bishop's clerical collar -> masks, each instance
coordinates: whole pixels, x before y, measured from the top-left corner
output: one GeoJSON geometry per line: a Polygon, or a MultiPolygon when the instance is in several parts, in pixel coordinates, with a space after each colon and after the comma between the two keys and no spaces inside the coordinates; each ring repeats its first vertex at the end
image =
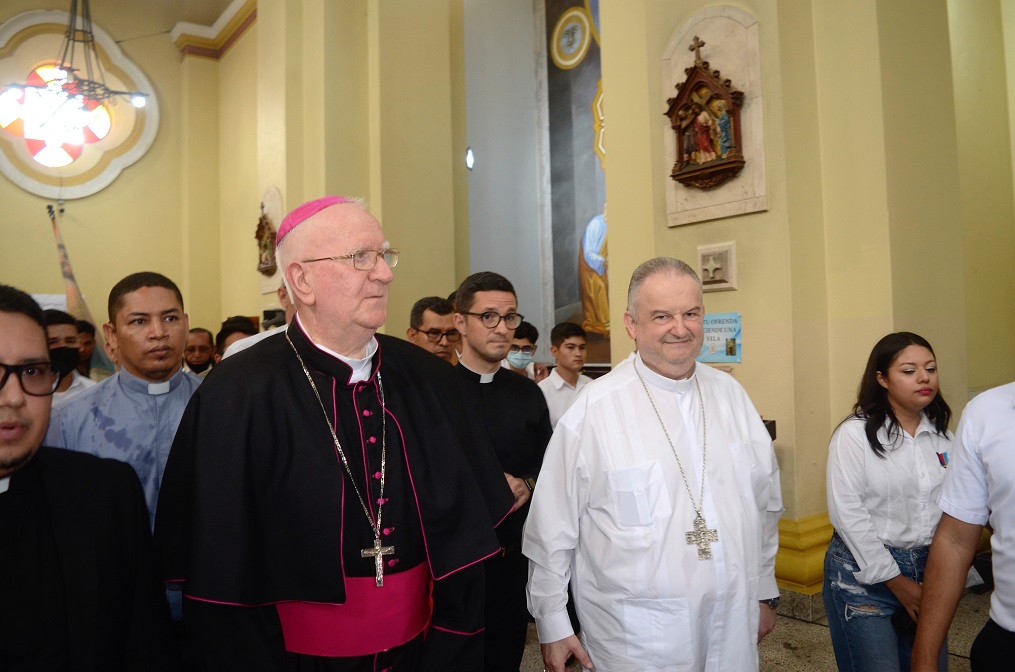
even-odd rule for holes
{"type": "Polygon", "coordinates": [[[166,394],[175,389],[181,382],[185,373],[181,367],[169,380],[160,382],[150,382],[130,374],[125,368],[121,368],[117,375],[121,384],[126,390],[142,394],[154,396],[158,396],[166,394]]]}
{"type": "Polygon", "coordinates": [[[482,384],[487,384],[492,382],[497,372],[491,373],[481,373],[476,371],[470,367],[463,361],[459,357],[459,362],[464,368],[478,376],[479,376],[479,382],[482,384]]]}
{"type": "Polygon", "coordinates": [[[646,381],[654,386],[664,390],[675,392],[679,395],[685,393],[694,388],[694,380],[697,373],[697,364],[695,364],[695,369],[691,376],[685,379],[677,380],[659,374],[650,368],[641,357],[637,351],[634,356],[638,359],[639,369],[646,381]]]}
{"type": "Polygon", "coordinates": [[[9,488],[10,480],[10,476],[0,479],[0,494],[7,492],[9,488]]]}
{"type": "Polygon", "coordinates": [[[375,337],[371,337],[366,346],[364,358],[352,358],[340,354],[315,341],[299,321],[298,312],[294,317],[300,329],[310,343],[327,354],[343,362],[353,370],[347,383],[352,384],[362,382],[370,378],[372,366],[372,360],[378,349],[378,343],[375,337]]]}

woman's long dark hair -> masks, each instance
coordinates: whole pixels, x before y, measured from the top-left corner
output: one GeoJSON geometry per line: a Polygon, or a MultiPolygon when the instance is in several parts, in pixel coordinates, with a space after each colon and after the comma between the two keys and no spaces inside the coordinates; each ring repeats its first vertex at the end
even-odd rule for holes
{"type": "MultiPolygon", "coordinates": [[[[888,419],[887,435],[892,442],[900,430],[900,426],[888,398],[887,391],[877,380],[878,373],[887,378],[889,370],[901,351],[911,345],[923,346],[933,354],[933,349],[927,340],[917,334],[909,332],[896,332],[885,336],[877,342],[871,352],[858,389],[857,400],[853,408],[852,416],[865,420],[865,434],[874,453],[881,458],[885,457],[885,447],[878,439],[877,434],[888,419]]],[[[923,411],[933,423],[938,434],[945,435],[951,416],[950,409],[939,390],[934,399],[923,411]]]]}

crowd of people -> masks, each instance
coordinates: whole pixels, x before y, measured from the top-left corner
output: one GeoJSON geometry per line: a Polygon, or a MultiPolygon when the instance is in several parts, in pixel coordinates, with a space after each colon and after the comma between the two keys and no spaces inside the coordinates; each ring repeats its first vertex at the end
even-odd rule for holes
{"type": "MultiPolygon", "coordinates": [[[[262,333],[244,316],[225,319],[218,332],[190,326],[180,290],[168,277],[152,272],[132,273],[111,288],[103,334],[117,372],[99,382],[91,378],[96,327],[55,309],[44,311],[22,290],[0,284],[0,522],[6,532],[0,551],[0,670],[519,670],[530,617],[535,621],[546,671],[561,672],[574,663],[599,670],[758,670],[758,643],[775,628],[780,595],[774,571],[783,494],[772,439],[745,390],[730,375],[695,362],[703,342],[704,304],[700,279],[688,264],[665,256],[648,260],[631,274],[624,324],[637,349],[595,382],[583,374],[588,338],[579,324],[559,323],[550,332],[551,369],[535,360],[539,331],[524,319],[511,280],[492,271],[472,274],[447,298],[425,296],[414,304],[404,340],[380,333],[398,257],[377,221],[359,200],[327,196],[296,207],[280,224],[275,245],[285,325],[262,333]]],[[[1004,450],[1014,429],[1015,387],[1000,387],[971,401],[953,437],[931,345],[915,333],[885,335],[871,351],[852,413],[833,431],[828,456],[828,509],[835,532],[827,551],[823,595],[839,670],[944,670],[947,664],[946,634],[984,525],[994,529],[995,588],[989,622],[973,647],[973,670],[997,670],[1015,644],[1015,577],[1007,523],[1015,477],[1004,450]]]]}

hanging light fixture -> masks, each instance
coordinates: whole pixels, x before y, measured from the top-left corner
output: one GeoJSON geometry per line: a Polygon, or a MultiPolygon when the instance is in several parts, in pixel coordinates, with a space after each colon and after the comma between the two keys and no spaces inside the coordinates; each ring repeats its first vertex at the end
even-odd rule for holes
{"type": "Polygon", "coordinates": [[[6,86],[0,94],[0,125],[24,137],[34,161],[51,168],[66,166],[77,159],[85,144],[99,141],[110,132],[111,122],[109,107],[122,99],[139,109],[146,106],[148,94],[138,91],[124,91],[110,88],[107,84],[97,47],[91,17],[89,0],[71,0],[64,40],[57,58],[51,63],[37,66],[24,83],[6,86]],[[10,123],[21,118],[20,126],[10,123]]]}
{"type": "Polygon", "coordinates": [[[100,104],[107,102],[114,103],[120,98],[126,99],[134,106],[140,108],[145,106],[147,94],[136,91],[123,91],[110,89],[105,82],[105,77],[95,44],[90,11],[90,0],[71,0],[66,35],[56,67],[65,74],[63,79],[54,79],[45,86],[52,90],[55,86],[70,99],[75,99],[79,105],[87,106],[88,101],[100,104]],[[78,11],[80,5],[80,17],[78,11]]]}

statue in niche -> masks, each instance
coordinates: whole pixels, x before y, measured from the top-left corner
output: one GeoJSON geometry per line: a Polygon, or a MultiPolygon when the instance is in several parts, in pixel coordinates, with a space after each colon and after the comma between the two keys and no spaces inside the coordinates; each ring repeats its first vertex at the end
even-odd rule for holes
{"type": "Polygon", "coordinates": [[[710,63],[701,59],[700,50],[706,44],[696,35],[688,50],[695,52],[695,64],[685,70],[687,77],[684,81],[676,84],[678,95],[667,100],[668,106],[666,114],[676,135],[677,158],[671,172],[671,178],[690,188],[711,189],[721,185],[738,174],[746,163],[742,150],[740,111],[744,97],[743,92],[734,89],[730,79],[723,80],[718,70],[710,70],[710,63]]]}
{"type": "Polygon", "coordinates": [[[255,236],[258,243],[259,258],[257,270],[264,275],[270,277],[274,275],[277,269],[275,258],[275,251],[276,231],[265,211],[263,201],[260,205],[261,212],[255,236]]]}

